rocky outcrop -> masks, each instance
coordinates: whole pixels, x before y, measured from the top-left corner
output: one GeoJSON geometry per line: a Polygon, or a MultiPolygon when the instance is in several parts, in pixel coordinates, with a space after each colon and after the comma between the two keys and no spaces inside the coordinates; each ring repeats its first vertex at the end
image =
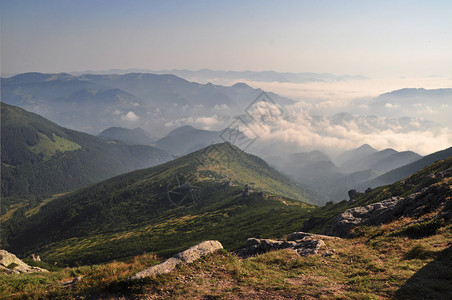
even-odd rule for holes
{"type": "Polygon", "coordinates": [[[347,236],[352,229],[361,225],[373,225],[380,224],[391,219],[393,214],[392,213],[393,209],[402,198],[398,197],[394,197],[375,203],[362,207],[357,207],[348,209],[334,218],[332,224],[326,229],[326,233],[329,234],[343,237],[347,236]]]}
{"type": "Polygon", "coordinates": [[[430,217],[449,219],[452,217],[452,201],[451,192],[448,184],[439,185],[434,184],[404,198],[400,197],[392,197],[388,199],[362,207],[357,207],[349,209],[340,214],[335,217],[330,225],[325,230],[326,234],[344,237],[348,236],[351,230],[357,226],[366,225],[378,225],[386,223],[401,217],[409,217],[418,218],[428,213],[435,212],[437,213],[430,217]]]}
{"type": "Polygon", "coordinates": [[[18,258],[13,254],[12,254],[5,250],[0,250],[0,270],[8,274],[26,273],[41,272],[49,272],[46,270],[38,267],[30,266],[18,258]]]}
{"type": "Polygon", "coordinates": [[[337,237],[332,237],[301,232],[294,232],[288,236],[287,240],[260,239],[254,238],[250,238],[248,239],[244,248],[236,252],[239,257],[245,258],[265,253],[271,251],[285,249],[291,249],[297,252],[301,256],[305,256],[317,254],[320,248],[325,245],[323,239],[329,239],[337,237]]]}
{"type": "Polygon", "coordinates": [[[243,191],[242,192],[242,198],[244,198],[248,196],[249,196],[252,191],[248,184],[246,184],[243,191]]]}
{"type": "Polygon", "coordinates": [[[135,280],[171,272],[178,264],[183,263],[191,263],[195,261],[208,254],[213,253],[218,250],[224,248],[220,242],[213,240],[209,241],[205,241],[175,255],[175,256],[168,259],[162,263],[151,267],[136,274],[128,278],[128,280],[135,280]]]}

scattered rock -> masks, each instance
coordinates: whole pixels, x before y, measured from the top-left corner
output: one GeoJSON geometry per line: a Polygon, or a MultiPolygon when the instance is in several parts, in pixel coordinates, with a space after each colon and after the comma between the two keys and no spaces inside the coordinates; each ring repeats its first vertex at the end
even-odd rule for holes
{"type": "Polygon", "coordinates": [[[392,197],[388,199],[362,207],[357,207],[349,209],[340,214],[335,217],[330,225],[326,228],[325,233],[329,235],[344,237],[348,236],[351,230],[357,226],[366,225],[378,225],[389,222],[402,216],[407,217],[419,218],[424,215],[431,212],[436,212],[438,217],[449,219],[452,215],[451,209],[452,205],[452,197],[450,197],[450,187],[446,184],[440,185],[434,184],[404,198],[400,197],[392,197]]]}
{"type": "Polygon", "coordinates": [[[242,198],[247,197],[245,196],[249,196],[252,191],[248,184],[246,184],[243,191],[242,192],[242,198]]]}
{"type": "Polygon", "coordinates": [[[213,240],[205,241],[177,254],[173,257],[168,259],[164,262],[137,273],[126,280],[135,280],[157,275],[171,272],[178,264],[183,263],[191,263],[201,258],[201,257],[214,252],[218,250],[223,248],[220,242],[213,240]]]}
{"type": "Polygon", "coordinates": [[[249,238],[246,243],[244,248],[240,249],[237,253],[238,256],[244,258],[261,254],[271,251],[285,249],[291,249],[297,252],[301,256],[305,256],[317,254],[320,248],[325,245],[324,241],[321,239],[337,239],[337,237],[333,237],[313,234],[302,232],[294,232],[288,236],[287,240],[260,239],[254,238],[249,238]]]}
{"type": "Polygon", "coordinates": [[[72,280],[61,283],[64,286],[68,287],[73,285],[80,281],[81,281],[82,277],[83,276],[80,276],[76,277],[73,279],[72,280]]]}
{"type": "Polygon", "coordinates": [[[224,186],[229,187],[233,186],[233,184],[232,180],[228,179],[227,180],[224,184],[224,186]]]}
{"type": "Polygon", "coordinates": [[[326,244],[324,242],[323,240],[318,240],[314,239],[312,240],[303,240],[298,242],[295,248],[297,252],[300,256],[306,256],[310,255],[317,254],[319,249],[326,244]]]}
{"type": "Polygon", "coordinates": [[[356,197],[360,195],[361,194],[354,189],[351,190],[350,191],[349,189],[348,194],[350,201],[353,201],[356,197]]]}
{"type": "Polygon", "coordinates": [[[35,261],[39,261],[40,262],[41,260],[40,256],[35,254],[30,255],[32,256],[32,260],[35,261]]]}
{"type": "Polygon", "coordinates": [[[381,202],[374,203],[363,207],[357,207],[348,209],[334,218],[332,224],[326,229],[326,233],[342,237],[347,236],[352,229],[359,225],[371,225],[381,223],[385,220],[387,220],[392,217],[392,210],[401,199],[400,197],[392,197],[381,202]]]}
{"type": "Polygon", "coordinates": [[[0,250],[0,270],[8,274],[26,273],[41,272],[49,272],[46,270],[38,267],[30,266],[18,258],[13,254],[12,254],[5,250],[0,250]]]}
{"type": "Polygon", "coordinates": [[[306,238],[313,239],[329,240],[340,239],[339,237],[333,236],[317,234],[308,233],[304,232],[295,232],[288,235],[287,240],[292,241],[301,240],[306,238]]]}
{"type": "Polygon", "coordinates": [[[336,252],[334,249],[331,249],[326,251],[321,255],[325,257],[326,257],[334,255],[336,252]]]}

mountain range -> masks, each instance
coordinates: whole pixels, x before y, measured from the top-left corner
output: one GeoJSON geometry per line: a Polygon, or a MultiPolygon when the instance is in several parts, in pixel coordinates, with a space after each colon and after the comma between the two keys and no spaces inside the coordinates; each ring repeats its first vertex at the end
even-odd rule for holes
{"type": "MultiPolygon", "coordinates": [[[[369,181],[390,171],[417,161],[423,157],[418,154],[411,151],[399,152],[393,149],[386,149],[379,151],[366,144],[357,148],[346,151],[333,158],[319,151],[304,152],[292,154],[284,157],[266,157],[266,159],[280,171],[289,175],[301,183],[312,187],[317,191],[325,195],[335,201],[339,201],[348,197],[347,194],[348,190],[356,188],[363,189],[377,186],[369,181]]],[[[386,184],[391,183],[402,178],[397,178],[392,181],[384,183],[386,184]]],[[[405,173],[405,176],[410,175],[405,173]]]]}
{"type": "MultiPolygon", "coordinates": [[[[294,178],[297,182],[311,187],[335,201],[339,201],[348,197],[347,192],[351,189],[363,190],[391,183],[417,171],[434,161],[432,159],[421,160],[422,156],[412,151],[405,151],[399,152],[393,149],[386,149],[378,151],[366,143],[358,148],[346,151],[332,158],[320,151],[302,152],[290,154],[283,156],[264,156],[266,160],[280,171],[294,178]],[[395,171],[406,166],[409,171],[395,171]],[[408,167],[412,163],[420,167],[408,167]]],[[[173,130],[166,136],[156,141],[152,145],[178,156],[192,152],[215,143],[223,142],[222,135],[223,131],[213,131],[197,129],[191,126],[183,126],[173,130]]],[[[448,156],[448,151],[440,152],[431,156],[439,159],[443,159],[448,156]]]]}
{"type": "Polygon", "coordinates": [[[431,119],[445,126],[451,126],[449,115],[450,105],[450,100],[452,96],[452,88],[429,89],[419,88],[405,88],[382,94],[372,100],[368,105],[373,114],[384,115],[390,117],[395,117],[418,116],[425,119],[431,119]]]}
{"type": "MultiPolygon", "coordinates": [[[[269,231],[281,234],[289,220],[309,212],[314,206],[308,203],[325,203],[325,199],[274,170],[258,157],[247,154],[229,143],[213,145],[158,166],[125,174],[77,191],[52,199],[36,209],[24,212],[24,218],[18,217],[5,224],[8,248],[21,255],[36,251],[44,257],[64,263],[90,263],[120,258],[138,254],[144,251],[155,251],[163,255],[184,248],[190,243],[207,239],[219,239],[228,249],[234,249],[241,244],[237,237],[245,238],[251,234],[258,235],[269,231]]],[[[289,226],[300,225],[296,222],[289,226]]]]}
{"type": "MultiPolygon", "coordinates": [[[[127,70],[115,69],[110,70],[96,71],[87,71],[84,73],[99,74],[115,74],[138,73],[171,74],[172,74],[190,81],[203,82],[211,81],[214,79],[222,81],[248,81],[292,83],[318,82],[331,81],[358,80],[366,80],[367,78],[361,75],[338,75],[327,73],[314,73],[310,72],[296,73],[287,72],[265,71],[228,71],[204,69],[196,70],[177,69],[169,70],[128,69],[127,70]]],[[[83,73],[78,72],[70,74],[79,75],[83,75],[83,73]]]]}
{"type": "MultiPolygon", "coordinates": [[[[452,156],[438,161],[395,183],[358,194],[349,201],[317,207],[275,195],[248,190],[241,184],[233,184],[221,174],[249,175],[262,187],[265,179],[274,179],[281,185],[284,181],[259,159],[242,152],[231,144],[225,143],[211,146],[161,166],[122,175],[94,186],[55,199],[31,213],[16,227],[9,227],[9,249],[23,251],[21,255],[40,253],[43,261],[24,260],[31,265],[48,268],[51,272],[34,275],[27,274],[3,275],[0,297],[70,298],[81,297],[112,298],[173,297],[232,297],[240,290],[240,294],[252,298],[336,297],[338,293],[345,298],[364,298],[370,295],[385,298],[425,298],[429,295],[436,299],[448,299],[451,293],[450,269],[452,265],[450,253],[452,156]],[[185,175],[198,185],[178,185],[178,197],[184,197],[183,188],[205,189],[205,196],[194,197],[176,207],[162,196],[160,205],[155,206],[151,182],[156,179],[165,179],[165,170],[185,172],[179,175],[182,183],[185,175]],[[172,270],[167,268],[180,254],[163,261],[152,253],[158,253],[164,257],[204,240],[214,238],[220,240],[207,242],[227,247],[209,254],[195,252],[200,244],[183,252],[191,257],[201,256],[199,260],[182,263],[172,270]],[[162,273],[137,281],[131,281],[131,275],[149,268],[158,269],[162,273]],[[313,253],[300,255],[288,246],[319,245],[313,253]],[[257,244],[262,248],[253,257],[241,258],[239,254],[257,244]],[[261,178],[251,171],[254,166],[264,171],[261,178]],[[345,239],[315,233],[346,234],[345,239]],[[196,180],[190,174],[197,165],[196,180]],[[79,266],[104,261],[108,263],[79,266]],[[300,285],[302,281],[318,283],[300,285]],[[228,156],[236,158],[231,164],[228,156]],[[153,219],[159,213],[161,218],[153,219]]],[[[15,270],[16,265],[9,265],[10,270],[15,270]]]]}
{"type": "Polygon", "coordinates": [[[2,212],[17,199],[33,199],[47,196],[79,188],[125,172],[156,165],[172,159],[170,153],[154,147],[143,145],[124,145],[102,139],[88,134],[67,129],[56,124],[40,116],[2,102],[1,107],[1,156],[2,170],[1,174],[2,190],[2,212]]]}
{"type": "Polygon", "coordinates": [[[288,83],[296,83],[317,82],[334,81],[357,80],[363,80],[368,79],[364,76],[360,75],[336,75],[328,73],[314,73],[310,72],[298,73],[285,72],[267,71],[262,71],[258,72],[254,71],[223,71],[204,69],[195,71],[187,70],[171,70],[151,71],[152,73],[161,74],[174,74],[185,79],[195,81],[202,82],[215,79],[218,80],[243,81],[273,82],[288,83]]]}
{"type": "MultiPolygon", "coordinates": [[[[209,83],[203,84],[188,81],[174,75],[165,74],[161,75],[140,73],[133,73],[121,75],[96,75],[88,74],[75,76],[64,73],[57,74],[26,73],[7,78],[1,78],[2,102],[18,106],[41,115],[63,126],[91,133],[97,133],[109,127],[140,125],[145,128],[153,128],[153,134],[158,135],[167,130],[168,120],[177,120],[184,118],[203,115],[207,111],[211,114],[220,114],[229,117],[243,111],[248,105],[262,93],[262,89],[255,89],[243,83],[238,83],[231,86],[222,86],[209,83]]],[[[269,93],[273,100],[281,104],[293,104],[293,100],[269,93]]]]}
{"type": "MultiPolygon", "coordinates": [[[[263,90],[239,82],[229,86],[191,82],[171,74],[129,73],[122,75],[114,74],[104,75],[84,74],[76,76],[64,73],[57,74],[25,73],[1,80],[2,101],[39,114],[65,127],[93,134],[97,134],[110,127],[141,128],[150,132],[156,139],[161,138],[180,126],[189,125],[202,130],[217,131],[233,126],[238,117],[246,121],[239,130],[258,138],[253,152],[261,156],[274,156],[283,152],[288,154],[318,150],[335,155],[340,148],[345,149],[358,143],[372,143],[372,136],[378,137],[374,146],[401,148],[404,137],[419,134],[424,138],[446,140],[448,133],[443,126],[448,124],[447,97],[432,90],[416,90],[409,93],[429,94],[429,98],[422,102],[413,96],[412,103],[397,100],[400,95],[394,90],[394,96],[361,100],[355,107],[343,107],[349,112],[341,112],[330,115],[312,115],[312,111],[322,114],[326,112],[316,109],[317,105],[300,100],[296,101],[268,92],[263,100],[263,90]],[[361,115],[351,114],[352,111],[360,111],[361,115]],[[395,141],[389,145],[388,140],[395,141]]],[[[431,147],[413,144],[410,148],[425,154],[429,153],[431,147]]]]}
{"type": "MultiPolygon", "coordinates": [[[[110,128],[96,136],[64,128],[38,115],[1,102],[2,198],[1,246],[21,257],[39,257],[39,261],[24,258],[29,264],[48,268],[52,272],[37,275],[21,274],[6,275],[17,270],[16,264],[1,262],[0,297],[75,298],[79,296],[122,298],[150,297],[166,295],[187,297],[202,294],[211,299],[214,284],[215,297],[235,295],[237,286],[246,294],[261,297],[337,296],[337,289],[329,290],[332,281],[339,286],[343,297],[366,298],[372,293],[381,297],[431,295],[439,299],[450,286],[450,194],[452,147],[423,157],[411,151],[377,150],[367,144],[331,157],[320,151],[298,152],[266,158],[278,171],[259,157],[247,153],[222,138],[223,131],[209,131],[187,126],[178,127],[162,138],[152,140],[149,133],[141,129],[110,128]],[[135,283],[125,280],[135,272],[205,240],[216,240],[226,248],[191,264],[181,264],[171,273],[135,283]],[[258,245],[262,251],[277,250],[245,259],[240,258],[240,252],[258,245]],[[315,244],[317,249],[306,257],[297,249],[289,248],[315,244]],[[334,203],[328,200],[340,200],[349,189],[357,189],[348,193],[350,199],[334,203]],[[345,239],[302,232],[299,230],[337,235],[345,239]],[[195,291],[183,289],[195,282],[197,286],[195,291]],[[300,283],[315,282],[315,288],[300,283]],[[235,288],[219,288],[226,284],[235,288]],[[199,291],[199,285],[209,292],[199,291]],[[377,187],[382,182],[390,185],[377,187]]],[[[95,92],[84,104],[98,101],[95,92]]]]}

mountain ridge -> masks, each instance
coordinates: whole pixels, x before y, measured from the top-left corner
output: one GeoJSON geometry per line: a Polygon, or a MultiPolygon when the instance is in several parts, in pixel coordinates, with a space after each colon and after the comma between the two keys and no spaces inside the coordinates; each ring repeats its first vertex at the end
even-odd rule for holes
{"type": "Polygon", "coordinates": [[[110,143],[98,137],[64,128],[36,114],[28,112],[18,107],[1,102],[2,140],[2,197],[11,197],[46,196],[79,188],[121,173],[142,167],[154,165],[168,160],[172,158],[169,153],[153,147],[136,145],[132,146],[110,143]]]}
{"type": "Polygon", "coordinates": [[[97,136],[121,142],[132,145],[150,145],[157,140],[153,137],[152,137],[150,133],[143,129],[138,127],[138,128],[131,129],[120,127],[109,127],[98,134],[97,136]]]}
{"type": "Polygon", "coordinates": [[[40,207],[39,211],[19,221],[7,223],[9,247],[16,253],[24,253],[37,250],[44,257],[52,257],[58,260],[72,263],[77,260],[96,261],[107,246],[109,255],[103,253],[104,259],[112,259],[134,254],[138,251],[157,251],[163,253],[171,253],[177,244],[178,249],[185,247],[186,242],[176,243],[183,231],[195,240],[221,237],[223,243],[230,248],[237,247],[238,241],[233,237],[238,233],[245,237],[249,231],[262,232],[274,223],[274,230],[282,230],[280,215],[276,211],[292,216],[307,213],[309,207],[315,207],[302,201],[325,201],[324,199],[300,186],[267,165],[262,159],[246,153],[229,143],[224,143],[210,146],[155,167],[126,173],[83,189],[59,197],[40,207]],[[171,229],[178,228],[173,234],[163,235],[159,228],[171,229]],[[73,250],[58,254],[61,248],[69,245],[73,250]],[[84,250],[75,245],[87,243],[91,245],[84,250]],[[248,220],[250,227],[238,227],[248,220]],[[211,222],[218,223],[218,227],[211,228],[211,222]],[[112,247],[119,247],[116,253],[111,251],[112,247]],[[139,243],[134,237],[141,236],[139,243]],[[190,220],[197,220],[191,226],[190,220]],[[125,235],[131,238],[117,238],[125,235]]]}

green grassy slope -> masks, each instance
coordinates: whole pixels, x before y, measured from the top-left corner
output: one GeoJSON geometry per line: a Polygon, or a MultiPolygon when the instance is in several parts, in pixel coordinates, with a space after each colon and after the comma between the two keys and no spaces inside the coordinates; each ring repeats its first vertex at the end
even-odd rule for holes
{"type": "Polygon", "coordinates": [[[303,230],[307,231],[322,232],[328,224],[330,224],[334,216],[350,208],[362,206],[381,201],[389,198],[393,196],[400,196],[404,197],[419,191],[424,188],[436,183],[445,182],[446,179],[441,179],[438,173],[452,168],[452,156],[446,159],[439,160],[406,178],[389,185],[378,187],[367,193],[359,193],[357,197],[352,201],[348,201],[344,200],[338,203],[327,205],[315,211],[305,223],[303,229],[303,230]]]}
{"type": "MultiPolygon", "coordinates": [[[[265,238],[284,235],[298,229],[308,217],[316,217],[318,222],[312,230],[319,231],[335,215],[350,207],[366,205],[394,195],[404,196],[432,185],[445,188],[447,200],[452,196],[451,157],[437,162],[395,184],[378,188],[359,196],[353,203],[345,201],[339,204],[318,208],[267,193],[266,198],[255,192],[244,198],[238,193],[243,189],[243,185],[224,186],[225,177],[213,169],[230,172],[222,157],[232,146],[225,144],[193,157],[187,156],[179,161],[180,169],[170,163],[164,168],[154,168],[131,173],[112,179],[111,184],[122,186],[122,191],[126,191],[128,185],[137,187],[151,177],[168,176],[167,170],[181,170],[188,177],[190,171],[197,175],[191,180],[206,191],[206,195],[195,204],[164,210],[160,217],[123,231],[104,231],[56,242],[40,249],[44,262],[34,263],[29,258],[26,262],[50,268],[51,273],[5,275],[0,272],[0,298],[15,299],[91,298],[208,299],[333,299],[448,299],[452,298],[451,255],[452,226],[450,218],[422,235],[412,236],[407,230],[425,223],[413,223],[432,214],[413,217],[406,216],[381,225],[356,227],[349,239],[326,239],[318,254],[303,258],[290,249],[275,251],[247,259],[240,259],[235,254],[223,250],[186,265],[180,265],[172,272],[136,282],[123,281],[133,274],[159,262],[164,259],[148,253],[110,263],[60,269],[53,261],[86,263],[104,258],[127,258],[117,254],[162,249],[159,254],[164,255],[184,249],[204,239],[219,239],[227,249],[234,249],[249,236],[265,238]],[[77,276],[82,280],[69,288],[60,284],[77,276]]],[[[48,208],[45,204],[34,216],[38,216],[48,208]]],[[[450,213],[450,200],[442,210],[450,213]]],[[[64,196],[48,203],[57,204],[64,196]]]]}
{"type": "Polygon", "coordinates": [[[131,170],[152,166],[170,160],[171,156],[167,152],[148,146],[137,145],[133,146],[111,144],[100,138],[87,134],[66,129],[37,115],[1,102],[1,160],[2,166],[1,179],[2,215],[15,206],[38,205],[41,199],[56,193],[65,192],[79,188],[131,170]]]}
{"type": "Polygon", "coordinates": [[[313,206],[299,201],[311,202],[322,200],[296,184],[270,167],[262,159],[245,153],[228,143],[211,146],[183,157],[152,168],[131,172],[78,191],[64,195],[41,207],[38,212],[31,214],[13,226],[7,226],[9,249],[20,254],[36,251],[47,257],[64,262],[96,262],[134,255],[148,250],[162,254],[172,253],[195,242],[210,238],[220,239],[230,250],[244,243],[247,237],[266,233],[283,234],[291,220],[296,220],[291,225],[295,230],[302,225],[298,222],[313,206]],[[176,193],[182,189],[173,189],[178,179],[181,184],[187,181],[203,193],[196,198],[189,196],[185,199],[176,193]],[[241,192],[248,183],[253,191],[248,197],[243,198],[241,192]],[[168,196],[168,190],[177,192],[168,196]],[[265,196],[258,192],[265,191],[265,196]]]}
{"type": "Polygon", "coordinates": [[[51,272],[39,274],[25,274],[7,275],[0,273],[0,299],[74,299],[78,298],[99,299],[275,299],[450,299],[452,295],[452,279],[450,271],[452,267],[452,224],[446,224],[430,235],[419,238],[412,238],[392,234],[394,229],[413,220],[397,220],[388,224],[364,228],[360,228],[360,235],[349,239],[327,239],[319,254],[306,257],[302,257],[290,249],[275,251],[247,259],[240,259],[234,254],[223,250],[186,265],[180,265],[170,273],[134,282],[123,281],[128,277],[162,261],[162,258],[151,254],[140,255],[129,259],[100,264],[70,268],[62,268],[45,262],[37,263],[27,259],[28,263],[50,268],[51,272]],[[62,282],[69,281],[78,276],[82,279],[70,287],[63,286],[62,282]],[[332,254],[324,255],[329,248],[335,250],[332,254]]]}

